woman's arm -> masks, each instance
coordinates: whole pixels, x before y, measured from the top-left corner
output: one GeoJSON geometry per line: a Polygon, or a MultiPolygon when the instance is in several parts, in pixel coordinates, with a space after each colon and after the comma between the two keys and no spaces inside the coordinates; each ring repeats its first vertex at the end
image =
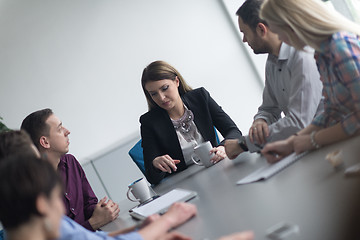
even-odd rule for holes
{"type": "Polygon", "coordinates": [[[310,150],[316,149],[312,142],[311,137],[311,133],[315,131],[317,132],[313,136],[313,141],[321,147],[351,138],[352,137],[360,134],[360,131],[353,135],[347,135],[342,126],[340,122],[337,124],[327,128],[318,127],[314,125],[310,125],[306,128],[300,131],[297,136],[294,135],[285,140],[275,142],[266,144],[262,151],[267,160],[271,163],[277,162],[288,155],[293,152],[300,153],[305,151],[310,150]]]}
{"type": "Polygon", "coordinates": [[[355,135],[348,135],[344,130],[340,122],[337,124],[327,128],[321,128],[319,131],[319,128],[308,128],[314,131],[306,131],[306,133],[294,138],[293,143],[293,148],[296,153],[300,153],[305,151],[310,150],[316,149],[315,143],[316,144],[321,147],[335,143],[344,140],[351,138],[351,137],[355,135]],[[311,134],[313,135],[311,140],[311,134]]]}
{"type": "Polygon", "coordinates": [[[143,153],[145,169],[146,173],[146,177],[149,182],[153,184],[157,184],[158,183],[165,177],[166,173],[158,169],[153,166],[153,160],[157,157],[161,155],[159,148],[158,143],[153,133],[149,124],[150,124],[148,119],[144,119],[143,117],[140,118],[141,128],[141,133],[143,153]]]}
{"type": "Polygon", "coordinates": [[[220,145],[224,145],[226,139],[237,139],[241,138],[242,134],[232,119],[223,110],[210,95],[209,92],[208,92],[204,89],[204,93],[209,109],[214,125],[217,128],[224,138],[224,139],[220,144],[220,145]]]}
{"type": "Polygon", "coordinates": [[[310,125],[303,129],[298,132],[297,135],[306,135],[310,134],[314,131],[320,131],[318,130],[322,129],[322,127],[311,124],[310,125]]]}

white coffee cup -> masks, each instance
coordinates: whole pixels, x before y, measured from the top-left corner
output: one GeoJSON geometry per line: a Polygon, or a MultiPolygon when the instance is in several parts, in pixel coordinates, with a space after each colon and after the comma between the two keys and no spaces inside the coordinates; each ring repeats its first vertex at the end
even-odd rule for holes
{"type": "Polygon", "coordinates": [[[210,161],[213,156],[215,155],[214,153],[210,154],[210,150],[213,148],[209,140],[206,142],[202,143],[194,147],[194,152],[191,157],[192,161],[196,164],[202,166],[209,167],[213,165],[214,164],[210,161]]]}
{"type": "Polygon", "coordinates": [[[152,197],[152,194],[149,187],[147,182],[145,178],[141,178],[128,185],[127,197],[130,201],[143,203],[148,200],[152,197]],[[131,190],[132,195],[137,199],[132,199],[129,194],[130,192],[131,190]]]}

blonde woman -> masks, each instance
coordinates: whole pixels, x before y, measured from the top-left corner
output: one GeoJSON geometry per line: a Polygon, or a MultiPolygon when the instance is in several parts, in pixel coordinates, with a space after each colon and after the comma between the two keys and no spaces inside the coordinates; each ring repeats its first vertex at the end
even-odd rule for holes
{"type": "Polygon", "coordinates": [[[192,163],[191,156],[194,146],[206,141],[210,141],[214,147],[211,151],[216,154],[212,159],[213,162],[218,162],[226,157],[225,150],[223,145],[224,141],[219,144],[216,141],[214,126],[218,129],[225,139],[238,139],[242,137],[241,133],[233,121],[211,97],[209,93],[204,88],[200,88],[192,90],[186,83],[180,73],[171,65],[163,61],[155,61],[150,64],[143,70],[142,79],[142,87],[148,103],[149,111],[140,117],[142,144],[144,156],[145,169],[148,181],[153,184],[157,184],[164,178],[175,172],[179,172],[187,168],[188,165],[192,163]]]}
{"type": "Polygon", "coordinates": [[[347,19],[318,0],[268,0],[263,3],[260,14],[261,18],[267,21],[272,31],[278,34],[279,39],[301,50],[307,45],[315,49],[315,58],[323,85],[324,107],[324,112],[315,118],[309,126],[285,140],[267,144],[262,151],[269,162],[276,162],[294,151],[298,153],[309,150],[317,149],[323,146],[347,139],[360,133],[360,26],[347,19]]]}

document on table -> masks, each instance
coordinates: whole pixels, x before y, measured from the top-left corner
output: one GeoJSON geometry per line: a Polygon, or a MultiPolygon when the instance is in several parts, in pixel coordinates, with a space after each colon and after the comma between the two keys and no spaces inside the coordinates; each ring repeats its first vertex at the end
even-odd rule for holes
{"type": "Polygon", "coordinates": [[[295,154],[297,153],[294,153],[286,157],[280,161],[276,163],[272,164],[268,164],[265,166],[255,171],[237,182],[238,185],[246,184],[255,182],[268,179],[293,163],[308,153],[309,152],[305,152],[298,155],[295,154]]]}
{"type": "Polygon", "coordinates": [[[172,204],[176,202],[183,202],[188,201],[196,196],[197,194],[196,192],[178,188],[176,188],[165,194],[144,205],[134,208],[129,211],[131,216],[138,219],[144,219],[149,216],[156,213],[161,214],[165,213],[172,204]]]}

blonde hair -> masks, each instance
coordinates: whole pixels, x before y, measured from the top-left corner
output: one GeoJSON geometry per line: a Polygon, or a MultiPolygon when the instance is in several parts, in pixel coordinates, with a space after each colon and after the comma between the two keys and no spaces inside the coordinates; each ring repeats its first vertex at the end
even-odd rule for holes
{"type": "Polygon", "coordinates": [[[185,93],[192,90],[192,88],[186,83],[184,79],[178,71],[172,66],[166,62],[164,61],[156,61],[151,63],[143,70],[142,77],[141,81],[143,90],[148,104],[148,109],[150,110],[156,107],[157,107],[157,105],[153,100],[148,92],[145,88],[146,83],[150,82],[151,81],[157,81],[167,79],[176,81],[175,80],[176,76],[179,80],[179,88],[178,86],[179,95],[181,96],[185,93]]]}
{"type": "Polygon", "coordinates": [[[341,31],[347,31],[360,36],[360,25],[357,24],[349,20],[336,11],[331,9],[322,2],[318,0],[265,0],[261,7],[260,13],[260,17],[266,21],[277,25],[282,28],[282,29],[289,39],[291,45],[298,49],[303,49],[303,43],[310,46],[316,50],[320,49],[321,42],[326,40],[335,33],[341,31]]]}

